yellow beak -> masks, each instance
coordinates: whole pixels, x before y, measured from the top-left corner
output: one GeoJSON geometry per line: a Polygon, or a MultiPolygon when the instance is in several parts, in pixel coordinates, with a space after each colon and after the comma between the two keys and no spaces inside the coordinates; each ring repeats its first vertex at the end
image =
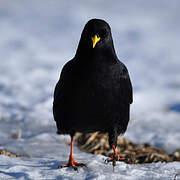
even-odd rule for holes
{"type": "Polygon", "coordinates": [[[96,34],[93,38],[92,36],[93,47],[93,49],[99,40],[100,42],[100,37],[96,37],[98,36],[96,34]]]}

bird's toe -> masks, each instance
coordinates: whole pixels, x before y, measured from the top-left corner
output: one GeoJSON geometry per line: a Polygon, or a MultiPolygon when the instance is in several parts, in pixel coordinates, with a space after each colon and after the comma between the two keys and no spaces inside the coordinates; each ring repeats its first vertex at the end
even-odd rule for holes
{"type": "Polygon", "coordinates": [[[78,167],[87,167],[86,164],[77,162],[75,161],[71,162],[66,163],[68,164],[62,164],[57,167],[60,168],[71,167],[76,171],[78,171],[78,167]]]}

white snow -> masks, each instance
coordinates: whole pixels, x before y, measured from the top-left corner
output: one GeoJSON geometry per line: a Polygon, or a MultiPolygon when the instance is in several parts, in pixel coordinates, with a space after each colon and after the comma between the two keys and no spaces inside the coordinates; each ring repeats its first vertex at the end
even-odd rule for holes
{"type": "Polygon", "coordinates": [[[90,179],[121,179],[125,180],[138,179],[172,179],[176,173],[180,173],[180,163],[176,162],[170,163],[158,163],[138,165],[129,165],[119,161],[113,174],[111,164],[104,164],[105,157],[80,152],[75,143],[75,156],[77,160],[87,163],[87,168],[79,168],[79,172],[75,172],[71,168],[57,169],[58,165],[67,161],[69,153],[68,136],[56,136],[56,128],[52,113],[52,103],[53,91],[63,65],[74,56],[83,26],[91,18],[101,18],[106,20],[111,26],[115,46],[118,56],[128,67],[134,88],[134,102],[131,109],[131,119],[125,136],[136,143],[147,143],[162,148],[171,153],[180,147],[180,112],[170,111],[169,106],[180,103],[180,25],[179,21],[180,13],[180,2],[176,0],[172,1],[162,0],[141,1],[141,0],[113,1],[109,2],[104,0],[79,1],[37,0],[28,1],[18,0],[0,1],[0,140],[0,149],[5,149],[25,155],[20,158],[12,158],[0,155],[0,179],[90,179]],[[17,134],[22,129],[22,139],[12,139],[12,134],[17,134]]]}

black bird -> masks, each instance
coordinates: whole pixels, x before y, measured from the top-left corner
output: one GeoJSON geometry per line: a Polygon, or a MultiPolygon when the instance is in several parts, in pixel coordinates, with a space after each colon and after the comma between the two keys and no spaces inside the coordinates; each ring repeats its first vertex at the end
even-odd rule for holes
{"type": "Polygon", "coordinates": [[[58,134],[70,134],[71,138],[71,148],[68,165],[67,163],[60,166],[63,167],[72,166],[75,170],[78,166],[82,166],[85,164],[76,162],[73,156],[73,137],[76,131],[86,133],[98,131],[103,132],[107,132],[109,135],[109,145],[113,148],[114,154],[112,158],[108,159],[108,162],[112,161],[114,165],[119,158],[116,152],[117,137],[125,132],[129,121],[130,105],[133,101],[132,92],[132,87],[128,71],[125,65],[118,60],[114,47],[110,27],[104,20],[98,19],[91,19],[86,24],[81,35],[80,41],[74,58],[65,64],[62,70],[60,78],[55,88],[54,95],[53,110],[54,118],[57,124],[58,134]]]}

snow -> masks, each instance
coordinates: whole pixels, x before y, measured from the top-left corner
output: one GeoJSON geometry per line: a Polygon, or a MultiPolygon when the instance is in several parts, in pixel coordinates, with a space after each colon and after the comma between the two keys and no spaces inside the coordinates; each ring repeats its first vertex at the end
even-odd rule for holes
{"type": "Polygon", "coordinates": [[[180,101],[180,48],[180,38],[179,34],[180,26],[179,20],[180,14],[180,2],[176,0],[172,1],[153,0],[149,1],[133,0],[108,2],[104,0],[96,1],[88,1],[78,0],[75,4],[73,0],[65,1],[32,0],[27,2],[21,0],[1,1],[0,10],[0,52],[1,56],[0,71],[0,140],[0,149],[7,149],[25,156],[18,158],[12,158],[0,155],[0,179],[99,179],[164,179],[173,179],[175,174],[180,172],[180,163],[176,162],[170,163],[161,163],[137,165],[129,165],[119,161],[113,174],[111,164],[104,164],[104,156],[88,154],[80,151],[75,144],[75,158],[87,164],[87,168],[81,168],[76,172],[69,168],[57,169],[58,165],[67,161],[69,152],[69,136],[56,136],[56,128],[52,113],[52,101],[53,91],[63,65],[74,56],[83,26],[90,18],[103,18],[111,25],[114,42],[118,57],[128,66],[134,89],[134,102],[131,109],[131,119],[125,136],[136,143],[147,143],[162,148],[171,153],[180,147],[180,116],[178,108],[171,108],[179,105],[180,101]],[[12,139],[13,135],[22,131],[22,139],[12,139]]]}

